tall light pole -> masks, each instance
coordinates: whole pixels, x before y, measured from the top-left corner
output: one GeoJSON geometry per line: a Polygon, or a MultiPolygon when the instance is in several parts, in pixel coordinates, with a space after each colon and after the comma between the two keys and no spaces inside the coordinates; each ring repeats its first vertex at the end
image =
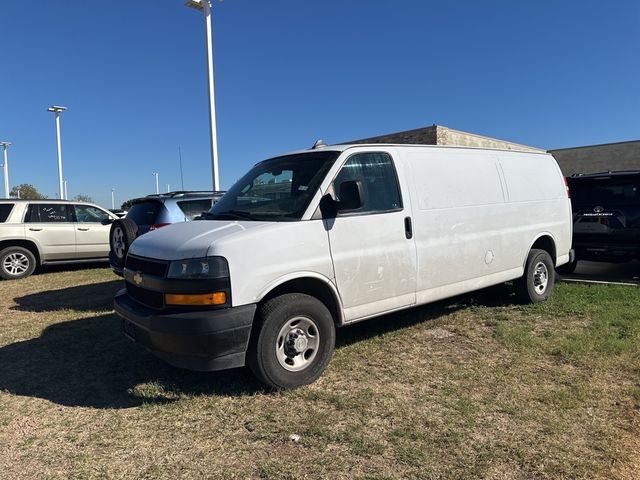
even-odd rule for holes
{"type": "Polygon", "coordinates": [[[4,194],[6,199],[10,198],[9,184],[8,171],[8,164],[7,147],[12,144],[9,142],[4,141],[0,142],[0,146],[2,146],[4,150],[4,161],[3,165],[4,169],[3,168],[4,175],[3,173],[4,183],[4,194]]]}
{"type": "Polygon", "coordinates": [[[115,188],[111,188],[111,199],[112,209],[115,209],[115,198],[114,196],[115,188]]]}
{"type": "Polygon", "coordinates": [[[158,172],[153,172],[152,175],[155,176],[156,190],[156,194],[159,194],[159,176],[158,172]]]}
{"type": "Polygon", "coordinates": [[[208,82],[209,109],[210,131],[210,146],[212,166],[212,183],[214,191],[220,191],[218,168],[217,131],[216,126],[215,103],[214,78],[213,53],[213,41],[211,13],[211,0],[186,0],[185,5],[203,12],[205,29],[206,55],[208,82]]]}
{"type": "Polygon", "coordinates": [[[170,191],[170,184],[165,185],[167,186],[167,193],[171,192],[170,191]]]}
{"type": "Polygon", "coordinates": [[[67,182],[67,180],[65,180],[63,181],[64,187],[64,199],[68,199],[67,182]]]}
{"type": "Polygon", "coordinates": [[[61,106],[55,106],[55,105],[48,108],[48,111],[55,113],[57,147],[58,167],[59,185],[59,189],[60,199],[64,199],[66,198],[63,185],[62,162],[61,144],[60,131],[60,113],[66,110],[68,108],[61,106]]]}

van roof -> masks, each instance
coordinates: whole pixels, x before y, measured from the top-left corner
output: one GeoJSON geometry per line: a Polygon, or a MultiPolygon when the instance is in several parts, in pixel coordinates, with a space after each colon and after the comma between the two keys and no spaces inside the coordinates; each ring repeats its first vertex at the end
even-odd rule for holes
{"type": "Polygon", "coordinates": [[[352,148],[365,147],[382,147],[405,148],[416,147],[438,149],[455,149],[474,150],[491,151],[532,154],[545,155],[549,155],[549,151],[525,151],[514,149],[506,149],[479,147],[468,146],[448,145],[411,144],[389,143],[359,143],[357,144],[339,144],[323,145],[320,147],[293,151],[286,154],[287,155],[312,152],[317,150],[324,151],[337,151],[341,152],[352,148]]]}

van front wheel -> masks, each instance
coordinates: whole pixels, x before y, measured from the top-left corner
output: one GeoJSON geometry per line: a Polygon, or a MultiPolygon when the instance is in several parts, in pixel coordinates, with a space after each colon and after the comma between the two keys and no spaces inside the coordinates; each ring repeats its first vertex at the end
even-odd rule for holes
{"type": "Polygon", "coordinates": [[[521,302],[526,303],[535,303],[547,300],[552,294],[555,282],[555,272],[553,262],[550,255],[547,251],[538,249],[532,249],[528,256],[523,277],[517,279],[514,283],[516,295],[521,302]]]}
{"type": "Polygon", "coordinates": [[[252,336],[247,357],[249,367],[259,380],[275,389],[295,388],[315,381],[322,373],[330,361],[335,342],[335,329],[333,319],[327,307],[317,299],[305,294],[293,293],[279,296],[267,301],[260,309],[258,322],[252,336]]]}

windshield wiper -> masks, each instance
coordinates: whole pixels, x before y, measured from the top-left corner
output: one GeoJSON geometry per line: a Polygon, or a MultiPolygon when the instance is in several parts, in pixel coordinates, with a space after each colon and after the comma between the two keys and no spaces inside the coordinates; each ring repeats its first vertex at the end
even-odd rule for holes
{"type": "Polygon", "coordinates": [[[220,217],[224,217],[233,219],[250,220],[260,220],[254,216],[249,212],[245,211],[233,210],[228,210],[228,211],[213,213],[207,213],[206,219],[210,220],[221,219],[220,217]]]}

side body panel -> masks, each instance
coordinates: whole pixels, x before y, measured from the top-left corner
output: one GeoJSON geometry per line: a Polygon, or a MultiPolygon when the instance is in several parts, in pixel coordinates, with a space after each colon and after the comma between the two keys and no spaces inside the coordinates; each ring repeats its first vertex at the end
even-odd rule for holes
{"type": "Polygon", "coordinates": [[[410,190],[414,207],[414,225],[418,262],[417,303],[424,303],[489,286],[520,277],[523,273],[526,257],[535,239],[544,234],[559,238],[558,253],[568,254],[570,221],[563,181],[552,158],[547,155],[467,149],[447,149],[407,147],[403,156],[410,174],[410,190]]]}
{"type": "Polygon", "coordinates": [[[554,241],[556,248],[556,266],[568,263],[572,237],[572,220],[571,205],[561,171],[552,155],[531,154],[512,152],[499,152],[499,159],[507,187],[509,206],[509,216],[505,228],[505,233],[514,239],[515,244],[521,249],[513,260],[514,266],[519,254],[521,259],[520,265],[524,265],[529,250],[536,239],[544,235],[550,236],[554,241]]]}

